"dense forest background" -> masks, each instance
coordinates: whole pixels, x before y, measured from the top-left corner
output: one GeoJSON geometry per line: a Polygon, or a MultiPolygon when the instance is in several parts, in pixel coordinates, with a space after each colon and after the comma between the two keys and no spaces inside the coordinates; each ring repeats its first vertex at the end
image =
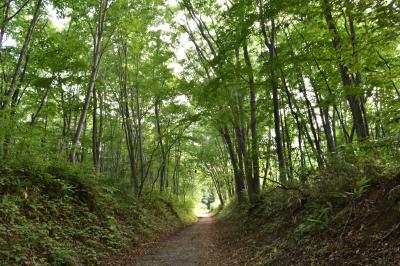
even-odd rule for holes
{"type": "MultiPolygon", "coordinates": [[[[172,208],[171,202],[187,213],[201,197],[201,188],[214,196],[221,205],[257,205],[273,189],[294,190],[303,198],[311,191],[324,191],[349,200],[360,196],[376,181],[397,176],[400,156],[400,4],[396,1],[349,0],[289,1],[241,0],[233,1],[183,0],[179,1],[143,0],[3,0],[0,5],[0,188],[2,194],[0,216],[0,247],[15,246],[16,250],[1,252],[7,262],[25,261],[31,252],[40,259],[49,247],[61,252],[54,260],[72,255],[50,235],[58,230],[55,225],[63,219],[63,209],[77,197],[88,205],[88,210],[101,218],[87,217],[87,224],[105,226],[110,237],[108,246],[129,238],[129,234],[116,236],[113,227],[124,211],[116,211],[121,205],[135,213],[152,207],[140,205],[158,198],[161,209],[172,208]],[[36,246],[23,242],[31,230],[39,232],[32,242],[50,234],[49,242],[36,246]],[[97,214],[98,210],[112,205],[116,208],[109,215],[97,214]],[[44,222],[43,216],[57,217],[53,225],[44,222]],[[105,205],[96,207],[94,197],[98,197],[105,205]],[[55,196],[59,205],[49,212],[55,196]]],[[[81,253],[89,262],[97,261],[98,245],[81,253]]],[[[58,239],[73,239],[80,239],[73,233],[66,233],[58,239]]],[[[127,228],[131,218],[124,217],[127,228]]]]}

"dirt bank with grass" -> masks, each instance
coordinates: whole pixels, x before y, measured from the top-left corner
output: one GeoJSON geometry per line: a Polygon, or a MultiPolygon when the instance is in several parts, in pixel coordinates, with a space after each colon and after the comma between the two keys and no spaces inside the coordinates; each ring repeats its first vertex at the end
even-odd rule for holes
{"type": "Polygon", "coordinates": [[[132,242],[141,243],[167,232],[171,232],[181,227],[191,219],[191,207],[181,204],[173,198],[158,195],[148,196],[144,195],[141,199],[134,198],[130,192],[103,183],[93,175],[91,171],[86,171],[72,167],[52,165],[53,166],[32,165],[0,165],[0,265],[95,265],[112,255],[116,256],[122,253],[132,242]]]}
{"type": "Polygon", "coordinates": [[[240,265],[358,265],[400,265],[400,175],[384,178],[372,179],[365,183],[355,187],[333,193],[295,189],[276,189],[266,194],[258,205],[250,208],[244,207],[232,207],[225,210],[224,218],[217,224],[218,238],[215,245],[221,249],[221,255],[227,257],[223,260],[240,265]]]}

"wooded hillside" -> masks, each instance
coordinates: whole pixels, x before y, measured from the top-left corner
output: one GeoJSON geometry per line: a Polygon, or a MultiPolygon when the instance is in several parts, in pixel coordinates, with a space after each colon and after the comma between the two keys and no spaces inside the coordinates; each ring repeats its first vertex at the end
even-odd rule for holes
{"type": "Polygon", "coordinates": [[[269,0],[23,0],[1,0],[0,10],[0,261],[9,264],[39,265],[46,263],[97,264],[108,254],[122,252],[132,239],[160,233],[191,220],[191,211],[205,202],[213,208],[228,206],[229,217],[239,217],[250,228],[255,224],[265,225],[271,214],[279,228],[284,225],[296,236],[316,236],[323,231],[340,238],[358,216],[354,213],[362,199],[374,198],[373,205],[390,199],[391,220],[379,230],[389,238],[398,228],[398,191],[400,184],[400,8],[398,1],[350,0],[269,0]],[[82,225],[79,230],[73,229],[76,224],[82,225]],[[156,217],[161,209],[164,216],[156,217]]]}

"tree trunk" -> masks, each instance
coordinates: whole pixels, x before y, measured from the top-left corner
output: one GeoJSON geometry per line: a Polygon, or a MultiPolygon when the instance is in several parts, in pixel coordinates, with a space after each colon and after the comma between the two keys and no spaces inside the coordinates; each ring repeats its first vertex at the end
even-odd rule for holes
{"type": "MultiPolygon", "coordinates": [[[[287,174],[289,179],[292,179],[293,177],[293,169],[292,152],[291,137],[289,132],[288,119],[287,115],[286,114],[285,108],[283,108],[283,115],[282,120],[283,118],[282,125],[284,139],[283,142],[284,146],[286,143],[286,154],[287,154],[285,158],[286,158],[287,166],[286,164],[287,170],[287,174]]],[[[282,105],[284,104],[282,100],[282,105]]]]}
{"type": "Polygon", "coordinates": [[[251,146],[251,158],[253,170],[250,185],[251,183],[251,188],[249,188],[249,197],[251,202],[254,203],[258,201],[258,196],[260,192],[259,159],[259,151],[257,133],[257,127],[256,110],[257,106],[256,97],[256,91],[254,82],[254,78],[253,69],[249,55],[248,49],[246,40],[243,45],[243,52],[248,74],[248,82],[250,98],[250,108],[251,146]]]}
{"type": "Polygon", "coordinates": [[[47,100],[48,93],[50,89],[51,88],[46,88],[45,92],[42,98],[39,106],[36,112],[32,116],[30,125],[33,126],[34,126],[37,121],[38,118],[41,111],[47,100]]]}
{"type": "Polygon", "coordinates": [[[333,36],[332,41],[332,45],[336,52],[337,59],[338,63],[338,69],[341,76],[342,81],[352,114],[353,122],[357,136],[360,141],[368,139],[369,135],[367,119],[365,115],[363,97],[361,92],[353,93],[352,89],[356,88],[360,89],[361,80],[357,76],[355,83],[353,83],[347,66],[345,66],[343,58],[341,49],[342,45],[342,41],[338,30],[332,15],[332,9],[331,4],[329,0],[323,0],[323,6],[325,19],[327,24],[328,28],[333,36]]]}
{"type": "Polygon", "coordinates": [[[245,188],[243,177],[243,176],[239,171],[238,163],[231,137],[227,126],[224,126],[220,131],[221,134],[224,140],[228,150],[233,170],[234,171],[235,183],[236,192],[238,199],[239,202],[243,202],[244,200],[243,196],[243,192],[245,188]]]}
{"type": "Polygon", "coordinates": [[[142,184],[145,180],[145,176],[144,157],[143,145],[142,132],[142,116],[140,100],[139,79],[139,60],[140,58],[138,54],[137,56],[136,69],[136,86],[135,84],[136,89],[135,96],[136,104],[137,126],[138,148],[139,158],[140,174],[140,178],[142,184]]]}
{"type": "Polygon", "coordinates": [[[273,18],[270,19],[271,27],[268,35],[266,26],[265,15],[263,9],[263,2],[264,1],[260,0],[259,9],[259,15],[261,30],[263,37],[265,45],[268,49],[269,55],[269,72],[271,83],[273,98],[274,120],[275,138],[279,169],[279,180],[284,183],[287,179],[287,173],[283,147],[282,140],[280,121],[279,105],[278,88],[278,84],[277,79],[274,68],[276,56],[275,45],[276,30],[275,26],[275,22],[273,18]]]}
{"type": "Polygon", "coordinates": [[[320,95],[318,92],[317,86],[314,80],[310,79],[311,80],[311,84],[314,90],[314,94],[318,105],[320,110],[320,115],[322,123],[327,144],[327,148],[329,153],[333,154],[336,150],[332,133],[332,129],[330,121],[329,112],[329,106],[328,106],[324,103],[323,103],[320,95]]]}
{"type": "Polygon", "coordinates": [[[160,147],[161,155],[161,162],[159,174],[160,180],[160,192],[164,192],[166,182],[165,178],[166,166],[166,159],[167,161],[166,155],[161,129],[159,111],[160,113],[160,100],[156,98],[154,105],[156,127],[156,130],[157,136],[160,147]]]}
{"type": "Polygon", "coordinates": [[[102,106],[102,98],[95,85],[93,95],[93,114],[92,143],[92,147],[93,163],[96,173],[99,174],[101,170],[100,151],[101,142],[102,124],[102,111],[103,113],[102,106]],[[98,121],[97,109],[98,110],[100,110],[100,121],[98,121]]]}
{"type": "Polygon", "coordinates": [[[33,35],[35,29],[39,18],[43,0],[38,0],[35,6],[35,10],[28,30],[21,50],[19,56],[15,70],[13,75],[12,80],[8,88],[5,92],[2,101],[1,105],[1,109],[3,110],[8,108],[10,104],[12,96],[13,96],[17,86],[18,80],[20,79],[24,62],[26,59],[30,46],[33,35]]]}
{"type": "Polygon", "coordinates": [[[310,100],[309,100],[304,82],[304,78],[300,75],[299,76],[299,82],[302,86],[299,86],[301,94],[302,93],[306,103],[308,118],[308,123],[310,126],[311,132],[314,138],[314,140],[316,151],[318,167],[323,169],[324,165],[324,162],[323,153],[319,136],[319,129],[318,124],[315,113],[310,100]],[[314,123],[315,120],[315,125],[314,123]]]}
{"type": "Polygon", "coordinates": [[[119,55],[121,67],[121,73],[119,74],[120,96],[120,110],[123,120],[124,129],[125,133],[125,138],[127,146],[128,151],[131,174],[130,180],[134,195],[137,196],[139,188],[138,190],[137,170],[136,166],[135,145],[135,136],[133,127],[132,123],[131,112],[129,108],[129,100],[127,88],[128,78],[128,72],[127,47],[123,46],[119,51],[119,55]]]}
{"type": "Polygon", "coordinates": [[[71,162],[75,163],[76,159],[76,151],[82,132],[83,126],[86,120],[87,114],[92,96],[95,84],[98,74],[100,63],[103,51],[102,50],[102,43],[104,32],[104,28],[106,20],[106,16],[108,7],[108,0],[102,0],[100,7],[99,19],[97,25],[96,32],[96,36],[94,37],[93,50],[93,54],[91,72],[89,80],[88,87],[85,97],[83,107],[77,127],[73,140],[69,158],[71,162]]]}

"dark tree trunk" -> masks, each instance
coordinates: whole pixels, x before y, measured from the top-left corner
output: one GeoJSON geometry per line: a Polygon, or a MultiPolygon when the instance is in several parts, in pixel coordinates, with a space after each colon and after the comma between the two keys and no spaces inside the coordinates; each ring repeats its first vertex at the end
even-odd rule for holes
{"type": "Polygon", "coordinates": [[[135,96],[136,104],[137,126],[138,148],[139,158],[140,176],[141,184],[145,182],[145,178],[144,153],[143,149],[142,128],[142,116],[140,99],[139,78],[139,62],[140,58],[138,54],[137,56],[136,67],[136,83],[135,88],[136,86],[135,96]]]}
{"type": "Polygon", "coordinates": [[[233,170],[234,171],[235,183],[236,192],[238,199],[239,202],[243,202],[244,198],[243,197],[243,192],[245,188],[243,177],[239,170],[237,158],[235,152],[234,146],[228,129],[225,125],[220,131],[221,134],[224,140],[228,150],[233,170]]]}
{"type": "Polygon", "coordinates": [[[300,88],[300,92],[302,93],[305,100],[307,109],[308,123],[310,126],[311,132],[313,136],[316,150],[317,160],[318,165],[319,169],[324,167],[324,162],[323,153],[319,136],[319,129],[317,120],[316,115],[307,94],[306,87],[304,83],[304,79],[300,74],[299,77],[299,83],[301,84],[300,88]]]}
{"type": "Polygon", "coordinates": [[[334,137],[333,139],[331,124],[329,114],[329,107],[324,103],[322,101],[321,97],[318,92],[317,85],[316,85],[314,80],[311,79],[311,84],[314,90],[315,97],[320,110],[320,115],[322,123],[324,130],[325,137],[326,139],[328,152],[332,154],[336,151],[334,141],[334,137]]]}
{"type": "Polygon", "coordinates": [[[101,171],[101,159],[100,161],[101,156],[100,152],[102,129],[102,97],[100,93],[101,92],[98,92],[96,87],[94,87],[93,102],[93,117],[92,140],[92,146],[93,164],[95,168],[96,173],[99,174],[101,171]],[[98,120],[98,116],[97,111],[100,110],[100,117],[98,120]]]}
{"type": "Polygon", "coordinates": [[[47,88],[42,98],[38,108],[37,110],[32,116],[30,125],[33,126],[34,126],[37,121],[38,118],[41,111],[47,100],[48,93],[50,89],[51,88],[47,88]]]}
{"type": "Polygon", "coordinates": [[[160,192],[163,192],[165,188],[166,182],[165,178],[167,177],[165,176],[166,170],[166,162],[167,158],[165,149],[163,141],[163,138],[161,130],[160,117],[159,113],[160,111],[160,100],[156,98],[154,105],[155,117],[156,127],[156,131],[159,144],[161,153],[161,162],[159,174],[160,182],[160,192]]]}
{"type": "Polygon", "coordinates": [[[288,178],[291,179],[293,178],[293,169],[292,152],[291,137],[289,132],[288,119],[285,109],[283,109],[283,115],[282,120],[283,118],[282,124],[284,135],[283,133],[284,138],[283,143],[286,144],[286,154],[287,170],[288,178]]]}
{"type": "Polygon", "coordinates": [[[273,98],[274,119],[275,137],[277,155],[278,159],[279,171],[279,180],[284,183],[287,179],[286,161],[285,162],[281,131],[280,120],[279,105],[278,88],[278,84],[275,69],[276,52],[275,43],[276,31],[275,22],[273,18],[269,19],[271,24],[269,34],[267,32],[265,16],[263,9],[263,1],[260,1],[259,10],[260,22],[261,30],[264,40],[264,42],[269,52],[269,72],[271,83],[273,98]]]}
{"type": "Polygon", "coordinates": [[[360,89],[360,84],[361,82],[359,73],[356,74],[356,79],[354,83],[351,78],[348,67],[344,63],[341,49],[342,45],[342,41],[338,30],[332,15],[332,9],[331,4],[329,0],[323,0],[323,6],[325,19],[327,24],[328,28],[333,36],[332,41],[332,45],[336,52],[338,63],[338,69],[341,76],[343,86],[347,95],[347,99],[349,103],[352,115],[354,127],[358,138],[361,141],[369,138],[369,134],[368,125],[364,110],[364,104],[362,92],[352,92],[352,89],[356,88],[360,89]]]}
{"type": "Polygon", "coordinates": [[[259,152],[257,130],[257,124],[256,111],[257,107],[256,96],[256,90],[254,82],[254,78],[253,69],[251,61],[248,50],[246,41],[243,45],[243,49],[244,59],[247,67],[248,77],[248,82],[250,98],[250,112],[251,144],[251,152],[252,170],[253,176],[251,176],[250,185],[248,189],[250,201],[254,203],[258,201],[258,196],[260,192],[260,185],[259,162],[259,152]]]}
{"type": "Polygon", "coordinates": [[[131,112],[129,106],[129,99],[127,87],[128,79],[128,54],[127,48],[128,47],[124,46],[118,50],[121,67],[121,73],[119,74],[120,96],[120,111],[122,116],[126,142],[128,151],[131,174],[131,184],[133,191],[133,193],[136,197],[138,194],[138,185],[137,174],[135,150],[135,136],[133,127],[132,122],[131,112]]]}

